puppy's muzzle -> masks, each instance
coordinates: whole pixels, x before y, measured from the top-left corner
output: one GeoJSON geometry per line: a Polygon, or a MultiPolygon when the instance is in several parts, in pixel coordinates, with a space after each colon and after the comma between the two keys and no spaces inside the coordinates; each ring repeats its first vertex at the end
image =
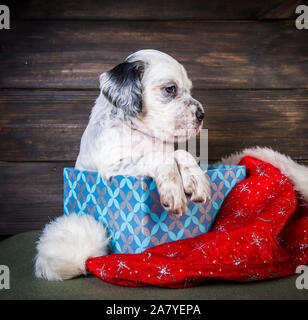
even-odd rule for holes
{"type": "Polygon", "coordinates": [[[205,113],[204,113],[202,109],[198,107],[197,111],[196,112],[196,117],[199,123],[201,123],[203,121],[205,113]]]}

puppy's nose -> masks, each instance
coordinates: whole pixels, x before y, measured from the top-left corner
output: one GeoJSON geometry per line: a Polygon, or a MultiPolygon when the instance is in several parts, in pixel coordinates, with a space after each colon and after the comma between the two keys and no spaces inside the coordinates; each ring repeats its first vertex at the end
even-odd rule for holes
{"type": "Polygon", "coordinates": [[[196,114],[196,116],[199,122],[201,123],[204,118],[204,112],[199,108],[198,107],[196,114]]]}

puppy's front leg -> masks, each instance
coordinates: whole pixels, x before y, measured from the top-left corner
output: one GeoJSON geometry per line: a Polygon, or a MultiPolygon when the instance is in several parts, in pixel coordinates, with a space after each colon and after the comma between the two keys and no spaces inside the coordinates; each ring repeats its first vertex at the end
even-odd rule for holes
{"type": "Polygon", "coordinates": [[[184,191],[182,179],[176,162],[172,158],[170,164],[162,163],[156,167],[154,171],[154,175],[160,197],[160,201],[162,205],[168,212],[177,214],[182,215],[186,213],[187,209],[187,199],[184,191]]]}
{"type": "Polygon", "coordinates": [[[204,173],[198,165],[196,161],[192,155],[184,150],[176,150],[174,153],[175,159],[178,165],[181,175],[183,183],[184,190],[187,195],[191,197],[191,201],[198,203],[205,203],[210,199],[211,193],[210,185],[204,173]]]}

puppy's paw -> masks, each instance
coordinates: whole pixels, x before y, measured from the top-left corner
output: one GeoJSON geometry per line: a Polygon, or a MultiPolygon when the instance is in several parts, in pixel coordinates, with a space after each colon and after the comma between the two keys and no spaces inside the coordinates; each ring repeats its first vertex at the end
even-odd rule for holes
{"type": "Polygon", "coordinates": [[[184,190],[187,196],[190,197],[190,200],[197,203],[205,203],[210,200],[211,192],[210,186],[210,182],[205,174],[198,165],[196,161],[192,155],[184,150],[178,150],[174,152],[175,156],[182,179],[184,190]]]}
{"type": "Polygon", "coordinates": [[[196,203],[200,203],[204,204],[210,200],[211,194],[210,183],[207,177],[198,165],[191,167],[181,167],[180,170],[182,178],[184,190],[186,195],[191,198],[189,199],[196,203]]]}
{"type": "Polygon", "coordinates": [[[178,191],[173,188],[165,188],[165,189],[160,196],[160,200],[162,205],[169,213],[173,213],[181,216],[187,212],[187,199],[184,193],[184,191],[181,195],[178,191]]]}
{"type": "Polygon", "coordinates": [[[160,196],[160,201],[162,205],[169,213],[173,213],[179,215],[184,215],[187,211],[187,205],[188,203],[186,195],[185,195],[180,175],[178,178],[174,178],[167,179],[158,184],[158,189],[160,196]]]}

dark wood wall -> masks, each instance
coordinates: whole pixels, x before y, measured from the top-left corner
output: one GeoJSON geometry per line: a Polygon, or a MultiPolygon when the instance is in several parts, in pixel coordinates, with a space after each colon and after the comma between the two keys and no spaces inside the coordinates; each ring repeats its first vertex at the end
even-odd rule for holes
{"type": "Polygon", "coordinates": [[[98,75],[121,62],[129,53],[142,48],[155,48],[171,54],[184,64],[194,84],[194,95],[207,106],[207,122],[204,126],[209,129],[209,160],[214,161],[227,154],[254,145],[269,146],[288,154],[302,163],[308,163],[308,30],[297,30],[295,26],[295,7],[304,1],[290,0],[231,1],[157,0],[142,1],[138,0],[40,1],[36,0],[24,1],[1,1],[11,7],[11,30],[0,30],[0,236],[40,228],[53,217],[62,214],[62,169],[66,166],[73,166],[78,152],[80,137],[87,123],[89,112],[98,93],[98,75]]]}

